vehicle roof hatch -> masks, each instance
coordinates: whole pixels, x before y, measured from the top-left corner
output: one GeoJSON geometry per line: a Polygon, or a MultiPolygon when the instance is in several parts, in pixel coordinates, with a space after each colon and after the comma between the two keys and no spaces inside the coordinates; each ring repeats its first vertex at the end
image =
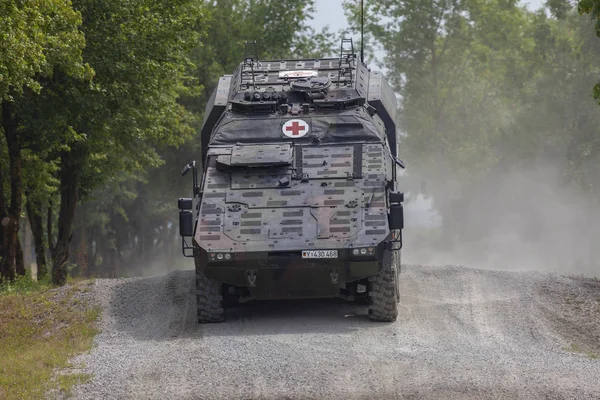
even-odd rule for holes
{"type": "Polygon", "coordinates": [[[219,155],[217,159],[217,168],[233,168],[237,167],[258,168],[292,165],[293,154],[291,144],[282,144],[241,145],[240,143],[233,147],[231,154],[219,155]]]}

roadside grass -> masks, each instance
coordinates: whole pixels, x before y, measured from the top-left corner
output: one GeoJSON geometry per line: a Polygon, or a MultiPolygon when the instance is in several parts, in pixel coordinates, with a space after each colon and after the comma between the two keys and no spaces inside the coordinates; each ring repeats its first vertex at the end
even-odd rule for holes
{"type": "Polygon", "coordinates": [[[89,304],[85,293],[90,291],[93,281],[85,280],[70,281],[65,287],[55,288],[46,280],[36,282],[27,277],[19,277],[11,284],[0,284],[0,398],[9,400],[16,399],[43,399],[48,391],[57,391],[68,396],[74,384],[83,383],[92,377],[78,373],[59,374],[56,378],[54,371],[71,368],[69,358],[92,349],[93,338],[97,332],[96,324],[100,311],[89,304]]]}
{"type": "Polygon", "coordinates": [[[58,387],[61,392],[67,397],[72,397],[72,390],[74,386],[88,382],[93,376],[89,374],[77,373],[70,373],[58,376],[58,387]]]}

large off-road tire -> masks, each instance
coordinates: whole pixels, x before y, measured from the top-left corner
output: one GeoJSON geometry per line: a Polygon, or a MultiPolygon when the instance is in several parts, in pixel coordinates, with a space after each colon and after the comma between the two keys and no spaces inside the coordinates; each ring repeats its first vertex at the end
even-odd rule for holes
{"type": "Polygon", "coordinates": [[[221,282],[206,277],[203,271],[196,268],[196,286],[197,292],[196,296],[197,304],[197,315],[199,323],[215,323],[225,321],[225,313],[223,301],[223,286],[221,282]]]}
{"type": "Polygon", "coordinates": [[[398,313],[397,305],[399,297],[398,284],[398,271],[396,259],[397,257],[397,252],[386,252],[382,268],[378,275],[369,278],[369,307],[368,312],[370,320],[385,322],[392,322],[396,320],[398,313]]]}

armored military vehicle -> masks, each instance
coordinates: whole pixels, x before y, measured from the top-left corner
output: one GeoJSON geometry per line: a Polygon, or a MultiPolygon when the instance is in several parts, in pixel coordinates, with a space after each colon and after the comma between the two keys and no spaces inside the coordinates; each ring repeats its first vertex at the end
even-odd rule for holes
{"type": "Polygon", "coordinates": [[[223,322],[227,305],[254,299],[317,298],[338,296],[349,300],[368,300],[368,315],[373,321],[394,321],[397,316],[398,288],[403,222],[403,194],[397,186],[398,167],[405,167],[397,157],[395,116],[396,97],[381,73],[370,70],[356,55],[351,40],[344,39],[340,45],[340,58],[281,60],[258,60],[254,43],[247,43],[245,58],[233,74],[222,76],[208,103],[201,132],[202,170],[200,183],[196,161],[186,165],[182,174],[193,171],[193,198],[179,198],[180,222],[183,254],[195,258],[198,322],[223,322]]]}

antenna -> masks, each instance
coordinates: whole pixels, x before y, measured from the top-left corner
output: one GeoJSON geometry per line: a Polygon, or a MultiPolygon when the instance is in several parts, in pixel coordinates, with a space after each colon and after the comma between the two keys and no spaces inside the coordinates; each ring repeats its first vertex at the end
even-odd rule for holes
{"type": "Polygon", "coordinates": [[[361,0],[360,7],[361,5],[361,43],[360,47],[361,57],[361,61],[364,62],[364,0],[361,0]]]}

